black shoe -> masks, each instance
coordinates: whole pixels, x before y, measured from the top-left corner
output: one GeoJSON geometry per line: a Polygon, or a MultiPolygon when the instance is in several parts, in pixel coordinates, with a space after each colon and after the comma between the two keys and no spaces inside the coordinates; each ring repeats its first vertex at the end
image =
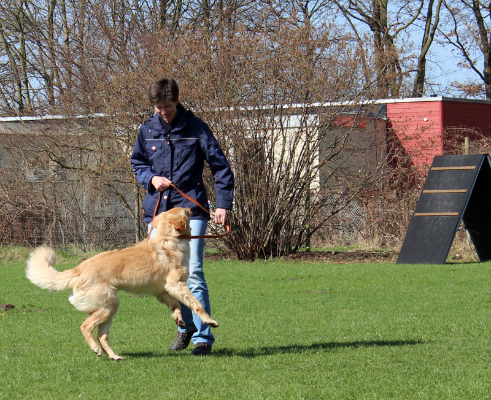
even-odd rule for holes
{"type": "Polygon", "coordinates": [[[207,344],[207,343],[202,342],[198,342],[195,346],[194,350],[190,353],[193,355],[198,356],[205,356],[210,354],[211,352],[212,346],[207,344]]]}
{"type": "Polygon", "coordinates": [[[170,350],[174,351],[178,351],[186,349],[188,346],[194,333],[198,331],[196,330],[192,330],[194,331],[184,332],[185,333],[178,331],[176,338],[173,341],[170,346],[170,350]]]}

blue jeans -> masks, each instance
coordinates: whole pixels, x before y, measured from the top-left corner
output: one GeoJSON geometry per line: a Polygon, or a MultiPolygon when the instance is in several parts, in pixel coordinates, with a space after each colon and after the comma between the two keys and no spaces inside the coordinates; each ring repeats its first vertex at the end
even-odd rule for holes
{"type": "MultiPolygon", "coordinates": [[[[190,242],[190,252],[189,275],[187,283],[190,290],[203,306],[208,314],[211,315],[210,303],[207,283],[203,271],[204,239],[192,239],[190,242]]],[[[192,339],[194,344],[200,342],[204,342],[210,345],[214,343],[215,339],[208,325],[202,322],[200,318],[193,313],[189,308],[181,303],[181,310],[183,319],[186,325],[184,328],[177,328],[181,332],[187,332],[197,330],[193,335],[192,339]]],[[[207,221],[203,220],[191,220],[190,224],[192,235],[204,235],[206,231],[207,221]]],[[[151,236],[154,236],[154,229],[151,236]]]]}

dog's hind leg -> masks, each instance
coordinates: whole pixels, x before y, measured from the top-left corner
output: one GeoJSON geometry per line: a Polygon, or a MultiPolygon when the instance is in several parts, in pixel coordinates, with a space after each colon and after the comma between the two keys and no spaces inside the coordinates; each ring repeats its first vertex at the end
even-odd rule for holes
{"type": "Polygon", "coordinates": [[[111,326],[113,317],[115,313],[114,310],[100,309],[90,314],[90,315],[81,326],[81,330],[89,346],[97,355],[101,356],[104,350],[110,359],[117,360],[124,359],[117,355],[112,349],[109,344],[108,338],[109,330],[111,326]],[[101,346],[96,342],[94,335],[94,330],[98,327],[98,339],[101,346]]]}
{"type": "Polygon", "coordinates": [[[102,347],[104,351],[108,356],[109,359],[114,360],[124,360],[124,358],[116,354],[110,346],[109,343],[109,330],[112,324],[113,314],[103,323],[99,325],[98,330],[98,340],[102,347]]]}
{"type": "Polygon", "coordinates": [[[176,324],[180,327],[184,327],[185,325],[184,321],[182,317],[180,303],[175,298],[164,292],[163,294],[156,295],[157,300],[163,304],[167,305],[171,311],[171,316],[176,324]]]}
{"type": "Polygon", "coordinates": [[[122,358],[115,354],[108,342],[108,336],[113,317],[117,312],[119,308],[119,301],[116,292],[105,287],[98,287],[89,292],[85,292],[81,290],[74,291],[70,298],[70,302],[79,310],[85,312],[89,315],[80,328],[90,348],[98,355],[102,355],[103,351],[107,353],[110,359],[118,360],[122,358]],[[95,340],[94,331],[98,327],[98,337],[99,343],[95,340]]]}
{"type": "Polygon", "coordinates": [[[106,320],[107,320],[108,315],[107,311],[103,309],[99,309],[99,310],[92,312],[83,323],[80,328],[84,336],[86,341],[89,346],[98,356],[102,355],[103,351],[95,339],[93,333],[96,327],[98,326],[106,320]]]}
{"type": "Polygon", "coordinates": [[[115,292],[111,293],[106,293],[107,297],[105,301],[104,307],[105,315],[101,316],[101,320],[98,326],[98,334],[97,338],[104,351],[108,356],[109,359],[114,360],[123,360],[124,358],[116,354],[111,347],[109,343],[109,332],[114,316],[117,312],[119,308],[119,300],[115,292]]]}
{"type": "Polygon", "coordinates": [[[205,323],[212,327],[218,327],[218,322],[212,319],[199,301],[192,293],[184,282],[178,281],[167,281],[165,288],[169,295],[180,301],[182,303],[187,306],[205,323]]]}

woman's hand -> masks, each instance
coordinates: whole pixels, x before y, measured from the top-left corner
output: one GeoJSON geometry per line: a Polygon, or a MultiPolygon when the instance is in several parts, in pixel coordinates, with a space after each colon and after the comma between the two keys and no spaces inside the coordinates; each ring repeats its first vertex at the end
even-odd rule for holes
{"type": "Polygon", "coordinates": [[[214,215],[214,222],[223,226],[225,226],[226,222],[226,216],[227,210],[222,208],[216,208],[214,215]]]}
{"type": "Polygon", "coordinates": [[[155,189],[159,191],[163,191],[167,190],[172,182],[166,178],[158,176],[154,176],[151,180],[151,184],[153,185],[155,189]]]}

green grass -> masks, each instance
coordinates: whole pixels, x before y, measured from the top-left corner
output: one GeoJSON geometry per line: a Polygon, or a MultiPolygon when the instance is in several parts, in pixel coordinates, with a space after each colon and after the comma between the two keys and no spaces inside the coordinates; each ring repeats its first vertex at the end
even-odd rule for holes
{"type": "MultiPolygon", "coordinates": [[[[430,265],[366,264],[338,265],[275,261],[242,262],[230,261],[208,262],[205,266],[212,299],[213,315],[222,325],[214,331],[217,339],[211,357],[198,358],[191,356],[189,350],[176,354],[167,350],[176,330],[168,312],[153,298],[141,298],[120,292],[121,306],[111,329],[112,347],[127,360],[118,362],[95,356],[86,345],[78,328],[85,317],[67,302],[67,293],[50,293],[36,287],[26,280],[23,273],[25,261],[10,257],[8,262],[0,261],[0,303],[13,303],[16,309],[0,312],[0,399],[372,399],[491,399],[491,325],[490,263],[430,265]]],[[[66,255],[59,265],[60,270],[74,266],[75,258],[66,255]]]]}

